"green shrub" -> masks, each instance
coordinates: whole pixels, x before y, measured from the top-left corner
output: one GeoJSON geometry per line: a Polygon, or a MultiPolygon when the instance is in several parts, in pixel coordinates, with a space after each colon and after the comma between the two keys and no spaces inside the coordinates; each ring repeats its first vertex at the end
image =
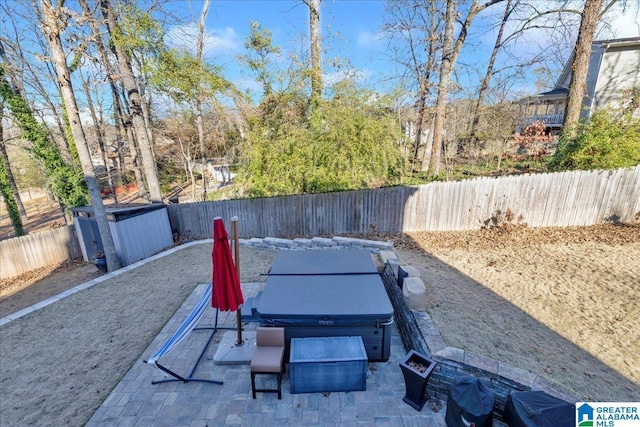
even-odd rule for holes
{"type": "Polygon", "coordinates": [[[401,131],[391,107],[391,100],[378,94],[356,90],[348,84],[337,84],[333,89],[331,98],[321,100],[312,113],[308,115],[308,102],[304,95],[289,93],[272,94],[263,100],[251,125],[247,147],[243,150],[236,182],[241,188],[240,192],[250,197],[263,197],[296,194],[327,192],[386,186],[393,185],[400,180],[403,165],[398,143],[401,138],[401,131]]]}
{"type": "Polygon", "coordinates": [[[563,135],[559,142],[557,151],[549,163],[549,169],[553,171],[572,170],[611,169],[634,166],[640,163],[640,118],[628,113],[620,113],[610,110],[602,110],[592,115],[589,121],[580,123],[575,139],[570,139],[563,135]]]}

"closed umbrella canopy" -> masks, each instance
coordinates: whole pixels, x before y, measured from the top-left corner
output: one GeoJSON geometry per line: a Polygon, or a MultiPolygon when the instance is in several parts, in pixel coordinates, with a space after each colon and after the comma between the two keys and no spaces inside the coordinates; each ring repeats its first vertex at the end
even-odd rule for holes
{"type": "Polygon", "coordinates": [[[224,311],[236,311],[244,302],[237,270],[232,255],[227,232],[222,219],[218,217],[214,219],[213,236],[214,243],[212,253],[213,269],[212,284],[213,288],[212,297],[212,307],[224,311]]]}

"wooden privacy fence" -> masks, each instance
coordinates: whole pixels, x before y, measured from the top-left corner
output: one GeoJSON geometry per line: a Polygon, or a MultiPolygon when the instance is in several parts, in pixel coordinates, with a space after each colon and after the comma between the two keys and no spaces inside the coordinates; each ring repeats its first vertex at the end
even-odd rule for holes
{"type": "MultiPolygon", "coordinates": [[[[172,230],[183,237],[211,238],[213,217],[220,216],[227,221],[234,216],[240,217],[240,233],[242,237],[286,237],[296,235],[339,235],[345,233],[465,230],[481,228],[485,222],[493,217],[506,218],[507,210],[528,225],[533,227],[594,225],[609,221],[634,222],[640,214],[640,165],[630,169],[583,171],[491,178],[480,178],[458,182],[439,182],[425,185],[295,196],[168,205],[167,210],[172,230]]],[[[34,269],[82,256],[74,226],[68,226],[31,235],[0,241],[0,278],[12,277],[34,269]]]]}
{"type": "Polygon", "coordinates": [[[584,171],[474,179],[457,182],[438,182],[424,185],[294,196],[168,205],[168,212],[172,229],[180,235],[201,238],[211,237],[213,217],[220,216],[227,220],[236,215],[241,219],[240,233],[242,237],[283,237],[297,235],[315,235],[348,233],[463,230],[478,229],[493,217],[507,219],[506,211],[513,213],[513,219],[534,227],[594,225],[609,221],[634,222],[640,213],[640,165],[630,169],[584,171]]]}
{"type": "Polygon", "coordinates": [[[72,225],[23,236],[0,241],[0,279],[12,277],[41,267],[58,264],[70,259],[81,257],[82,254],[74,226],[72,225]]]}

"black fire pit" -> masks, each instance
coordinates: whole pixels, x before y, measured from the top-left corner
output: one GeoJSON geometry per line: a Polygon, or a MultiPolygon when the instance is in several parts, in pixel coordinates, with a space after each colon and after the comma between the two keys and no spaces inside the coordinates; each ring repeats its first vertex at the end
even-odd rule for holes
{"type": "Polygon", "coordinates": [[[402,400],[420,412],[428,398],[426,391],[428,378],[435,367],[436,362],[422,354],[411,350],[399,364],[405,380],[406,394],[402,400]]]}

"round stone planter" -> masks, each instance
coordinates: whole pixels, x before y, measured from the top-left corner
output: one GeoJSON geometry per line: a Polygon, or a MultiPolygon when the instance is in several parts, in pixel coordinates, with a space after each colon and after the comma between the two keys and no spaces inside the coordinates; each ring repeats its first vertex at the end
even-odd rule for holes
{"type": "Polygon", "coordinates": [[[420,412],[428,398],[426,391],[429,376],[435,367],[436,362],[422,354],[411,350],[399,364],[405,380],[406,394],[403,401],[411,406],[420,412]]]}

